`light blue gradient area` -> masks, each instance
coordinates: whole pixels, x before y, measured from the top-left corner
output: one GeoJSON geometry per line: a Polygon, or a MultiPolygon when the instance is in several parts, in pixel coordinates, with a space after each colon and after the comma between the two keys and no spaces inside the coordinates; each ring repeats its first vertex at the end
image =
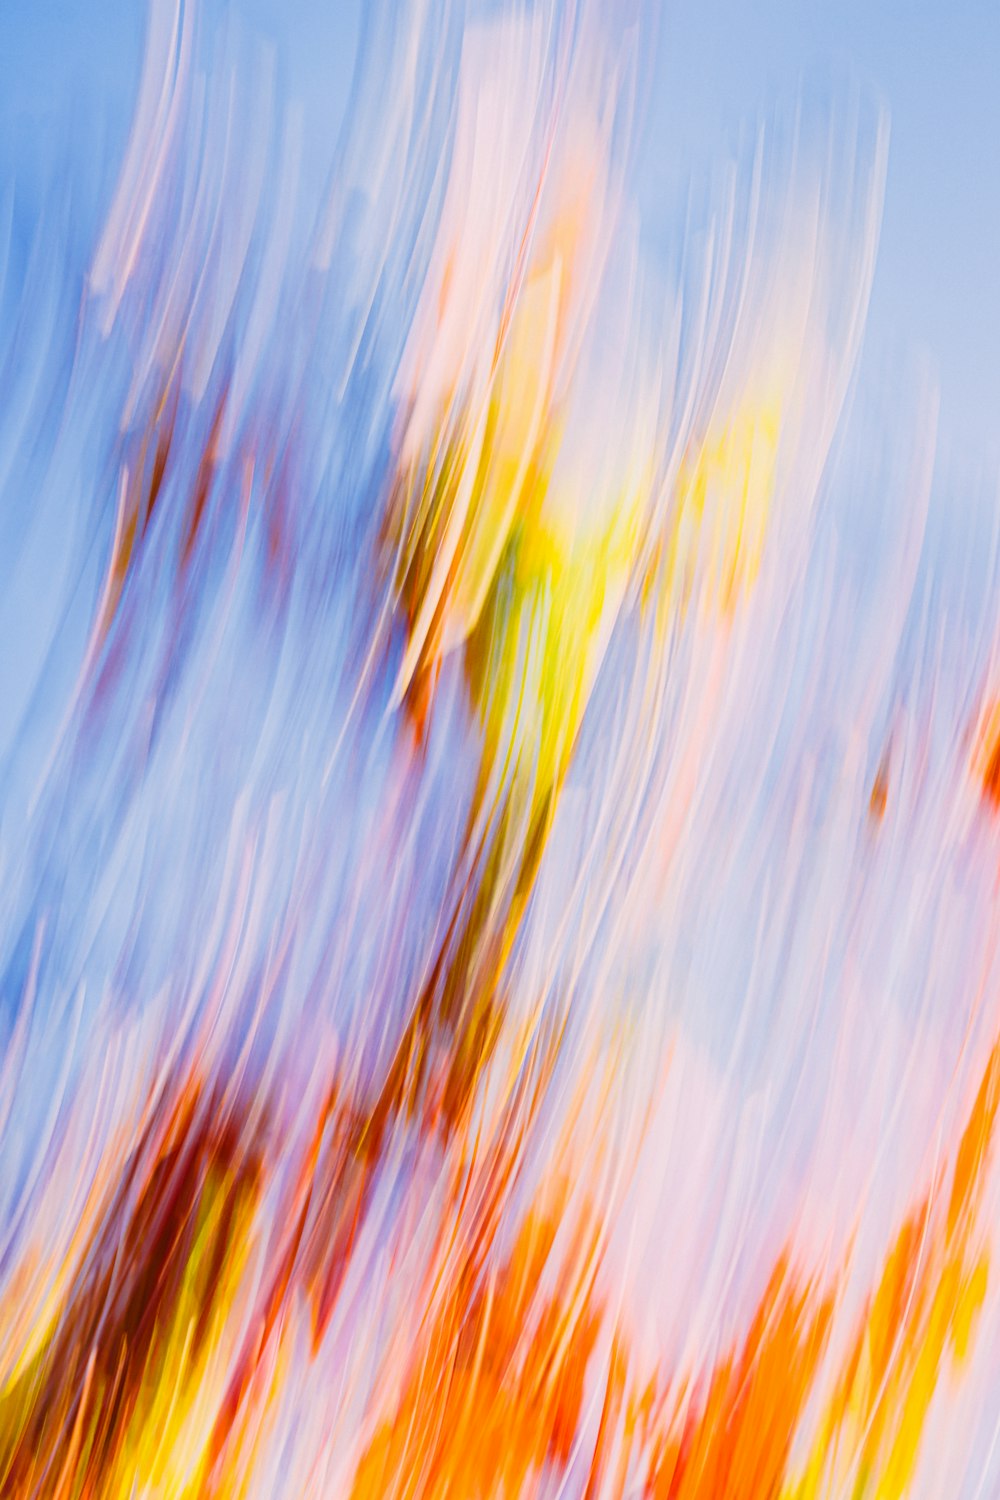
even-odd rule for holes
{"type": "Polygon", "coordinates": [[[995,246],[1000,235],[1000,7],[995,0],[756,0],[672,0],[664,9],[642,178],[646,223],[664,233],[692,171],[725,151],[743,122],[764,118],[794,98],[802,82],[825,72],[849,76],[882,102],[889,115],[890,139],[884,220],[869,323],[873,342],[904,342],[928,354],[940,380],[942,437],[947,448],[976,449],[993,464],[1000,456],[1000,283],[995,246]]]}
{"type": "MultiPolygon", "coordinates": [[[[848,75],[885,104],[892,126],[883,234],[871,310],[871,332],[878,342],[926,351],[941,380],[942,433],[949,446],[977,450],[988,462],[1000,455],[1000,287],[995,248],[1000,235],[1000,6],[993,0],[707,0],[664,0],[637,178],[645,229],[654,243],[676,231],[689,183],[732,149],[742,128],[793,104],[804,82],[822,72],[848,75]]],[[[47,134],[60,130],[73,137],[74,167],[104,190],[93,196],[95,212],[111,190],[109,175],[125,140],[141,55],[144,9],[141,0],[7,0],[0,8],[0,166],[7,181],[15,172],[23,195],[31,197],[34,177],[51,170],[51,154],[40,148],[47,134]]],[[[313,167],[325,166],[348,99],[361,10],[358,0],[209,0],[201,8],[210,27],[227,15],[274,49],[283,91],[305,107],[313,167]]]]}

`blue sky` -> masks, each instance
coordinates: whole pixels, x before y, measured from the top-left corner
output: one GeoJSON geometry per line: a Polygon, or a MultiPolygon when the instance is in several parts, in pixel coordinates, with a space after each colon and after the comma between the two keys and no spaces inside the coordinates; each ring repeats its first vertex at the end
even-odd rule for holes
{"type": "MultiPolygon", "coordinates": [[[[794,101],[804,75],[829,67],[857,77],[889,110],[891,133],[885,216],[871,317],[874,338],[928,350],[941,380],[943,432],[957,448],[1000,455],[1000,71],[1000,3],[996,0],[663,0],[657,62],[639,181],[645,219],[652,229],[682,208],[687,182],[731,148],[741,125],[794,101]]],[[[73,120],[79,148],[99,160],[124,136],[142,48],[143,0],[0,0],[0,169],[26,180],[45,156],[34,148],[38,132],[73,120]]],[[[340,113],[350,80],[361,0],[233,0],[236,13],[274,42],[289,89],[303,97],[310,120],[320,129],[340,113]]]]}
{"type": "Polygon", "coordinates": [[[793,99],[803,76],[829,67],[854,76],[886,105],[891,125],[884,219],[871,313],[871,332],[878,340],[911,342],[929,351],[940,376],[943,428],[950,441],[1000,451],[1000,65],[1000,3],[996,0],[668,0],[663,12],[654,113],[666,145],[647,140],[644,189],[651,208],[677,192],[678,174],[724,150],[741,121],[767,114],[774,104],[793,99]]]}

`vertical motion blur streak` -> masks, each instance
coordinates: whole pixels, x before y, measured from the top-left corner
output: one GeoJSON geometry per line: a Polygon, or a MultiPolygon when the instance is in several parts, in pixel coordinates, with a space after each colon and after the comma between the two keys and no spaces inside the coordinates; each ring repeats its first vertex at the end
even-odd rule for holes
{"type": "Polygon", "coordinates": [[[29,211],[13,182],[0,205],[0,651],[10,654],[0,706],[0,1494],[13,1500],[149,1497],[658,1497],[974,1497],[1000,1494],[1000,1305],[993,1262],[998,1190],[993,1142],[1000,1095],[1000,627],[996,492],[957,493],[936,462],[934,382],[916,366],[877,381],[859,370],[888,160],[887,121],[857,89],[799,102],[710,184],[667,257],[650,253],[631,184],[656,8],[643,2],[376,0],[366,7],[350,105],[317,194],[306,118],[266,51],[234,26],[212,30],[191,0],[152,0],[131,132],[98,231],[84,247],[65,175],[29,211]]]}

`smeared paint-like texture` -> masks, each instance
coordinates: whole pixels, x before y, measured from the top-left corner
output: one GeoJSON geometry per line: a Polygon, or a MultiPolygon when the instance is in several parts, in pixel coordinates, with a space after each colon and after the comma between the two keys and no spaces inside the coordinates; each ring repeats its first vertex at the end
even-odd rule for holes
{"type": "Polygon", "coordinates": [[[668,256],[651,254],[631,188],[656,8],[581,0],[490,6],[377,0],[367,9],[351,104],[318,193],[304,163],[303,118],[263,52],[176,0],[155,0],[130,141],[83,260],[57,195],[36,223],[13,195],[0,301],[0,581],[4,627],[23,657],[0,723],[0,1490],[12,1500],[148,1497],[653,1497],[658,1500],[994,1495],[1000,1485],[995,1129],[1000,1087],[997,495],[936,465],[934,389],[921,371],[860,360],[886,171],[886,122],[862,96],[799,103],[706,191],[668,256]]]}

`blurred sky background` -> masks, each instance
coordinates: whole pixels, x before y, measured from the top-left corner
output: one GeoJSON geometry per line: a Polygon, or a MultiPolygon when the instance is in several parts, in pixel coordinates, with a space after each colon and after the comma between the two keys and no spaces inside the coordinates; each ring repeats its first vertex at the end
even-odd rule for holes
{"type": "MultiPolygon", "coordinates": [[[[733,147],[743,126],[793,104],[803,79],[819,69],[843,69],[887,105],[891,128],[885,217],[870,322],[873,344],[927,350],[940,380],[943,443],[951,456],[1000,461],[1000,0],[662,0],[656,60],[637,183],[645,223],[654,240],[683,215],[687,185],[733,147]]],[[[71,121],[77,161],[118,163],[138,78],[146,10],[144,0],[0,0],[0,181],[16,178],[19,193],[31,196],[51,157],[38,144],[71,121]]],[[[287,92],[301,97],[316,140],[337,127],[350,84],[362,0],[232,0],[231,10],[274,45],[287,92]]],[[[210,16],[225,9],[220,0],[204,0],[210,16]]]]}

